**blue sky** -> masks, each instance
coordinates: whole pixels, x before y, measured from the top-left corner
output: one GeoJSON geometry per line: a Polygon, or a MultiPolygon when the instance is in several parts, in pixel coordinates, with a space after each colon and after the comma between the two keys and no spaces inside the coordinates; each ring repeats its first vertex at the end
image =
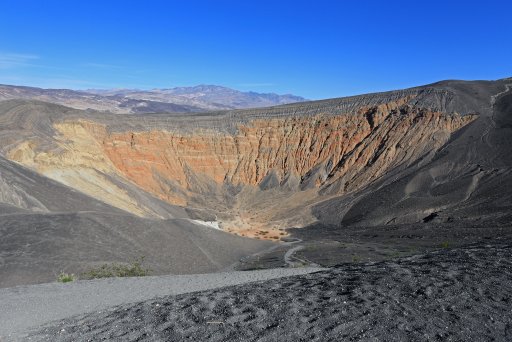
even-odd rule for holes
{"type": "Polygon", "coordinates": [[[323,1],[192,1],[45,1],[3,0],[0,6],[0,83],[57,88],[85,89],[90,88],[163,88],[201,84],[217,84],[244,90],[297,94],[313,99],[326,98],[408,87],[448,79],[494,79],[512,76],[512,6],[509,1],[323,1]]]}

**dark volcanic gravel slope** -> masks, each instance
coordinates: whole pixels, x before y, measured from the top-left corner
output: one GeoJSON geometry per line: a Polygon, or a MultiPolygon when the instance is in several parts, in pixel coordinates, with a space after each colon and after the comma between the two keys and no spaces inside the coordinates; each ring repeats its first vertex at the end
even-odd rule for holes
{"type": "Polygon", "coordinates": [[[512,244],[475,245],[474,246],[441,251],[387,262],[356,265],[342,265],[325,272],[178,296],[170,296],[156,300],[118,307],[111,311],[96,313],[63,321],[34,335],[32,339],[50,341],[92,341],[105,340],[128,341],[176,341],[181,340],[204,341],[440,341],[512,341],[512,244]]]}

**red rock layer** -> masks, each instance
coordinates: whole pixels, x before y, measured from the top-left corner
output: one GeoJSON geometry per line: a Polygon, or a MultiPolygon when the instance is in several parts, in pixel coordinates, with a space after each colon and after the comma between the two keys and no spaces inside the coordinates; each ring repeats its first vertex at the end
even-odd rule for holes
{"type": "Polygon", "coordinates": [[[361,108],[357,113],[340,115],[323,115],[311,117],[293,117],[253,121],[246,125],[239,125],[237,133],[233,135],[211,131],[194,134],[181,134],[177,132],[157,131],[110,133],[94,124],[85,124],[101,144],[104,152],[121,174],[144,189],[174,204],[186,204],[189,190],[196,188],[198,180],[220,184],[226,183],[257,186],[272,170],[280,183],[290,174],[300,180],[309,180],[317,187],[330,184],[342,177],[346,184],[338,192],[343,192],[375,179],[393,167],[413,161],[432,150],[442,146],[451,133],[472,120],[471,116],[464,117],[408,107],[402,100],[370,108],[361,108]]]}

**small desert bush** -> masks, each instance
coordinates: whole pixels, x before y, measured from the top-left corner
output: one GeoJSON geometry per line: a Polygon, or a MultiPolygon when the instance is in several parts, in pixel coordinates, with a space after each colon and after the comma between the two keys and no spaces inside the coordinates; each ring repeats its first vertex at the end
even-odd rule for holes
{"type": "Polygon", "coordinates": [[[62,272],[58,275],[57,280],[58,282],[65,283],[72,282],[76,280],[76,278],[74,274],[71,274],[62,272]]]}
{"type": "Polygon", "coordinates": [[[390,256],[394,258],[396,258],[400,256],[400,252],[398,251],[395,251],[391,252],[390,256]]]}
{"type": "Polygon", "coordinates": [[[445,241],[441,243],[441,247],[444,248],[448,248],[449,246],[449,242],[447,241],[445,241]]]}
{"type": "Polygon", "coordinates": [[[118,263],[105,264],[95,268],[92,268],[81,274],[81,278],[86,279],[108,278],[111,277],[134,277],[147,276],[150,274],[151,270],[148,268],[143,267],[144,257],[140,257],[129,264],[116,264],[118,263]]]}

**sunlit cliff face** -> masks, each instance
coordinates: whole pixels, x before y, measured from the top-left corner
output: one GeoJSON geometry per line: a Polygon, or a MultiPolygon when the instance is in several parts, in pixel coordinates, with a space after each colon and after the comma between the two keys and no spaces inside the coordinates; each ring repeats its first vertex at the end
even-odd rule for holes
{"type": "Polygon", "coordinates": [[[205,129],[190,133],[166,130],[110,131],[108,126],[85,120],[62,121],[54,125],[56,132],[54,147],[50,149],[42,147],[31,141],[23,141],[10,150],[9,157],[52,178],[111,204],[140,216],[151,216],[150,210],[137,202],[112,176],[119,177],[169,203],[211,213],[221,222],[224,229],[244,235],[275,239],[284,235],[279,229],[309,224],[315,220],[309,210],[310,206],[331,196],[339,196],[358,189],[377,179],[393,168],[407,166],[441,147],[448,139],[451,133],[473,120],[474,116],[462,116],[415,108],[406,104],[408,97],[372,107],[362,107],[352,113],[328,113],[312,116],[289,116],[280,118],[258,119],[238,125],[236,132],[228,133],[205,129]]]}

